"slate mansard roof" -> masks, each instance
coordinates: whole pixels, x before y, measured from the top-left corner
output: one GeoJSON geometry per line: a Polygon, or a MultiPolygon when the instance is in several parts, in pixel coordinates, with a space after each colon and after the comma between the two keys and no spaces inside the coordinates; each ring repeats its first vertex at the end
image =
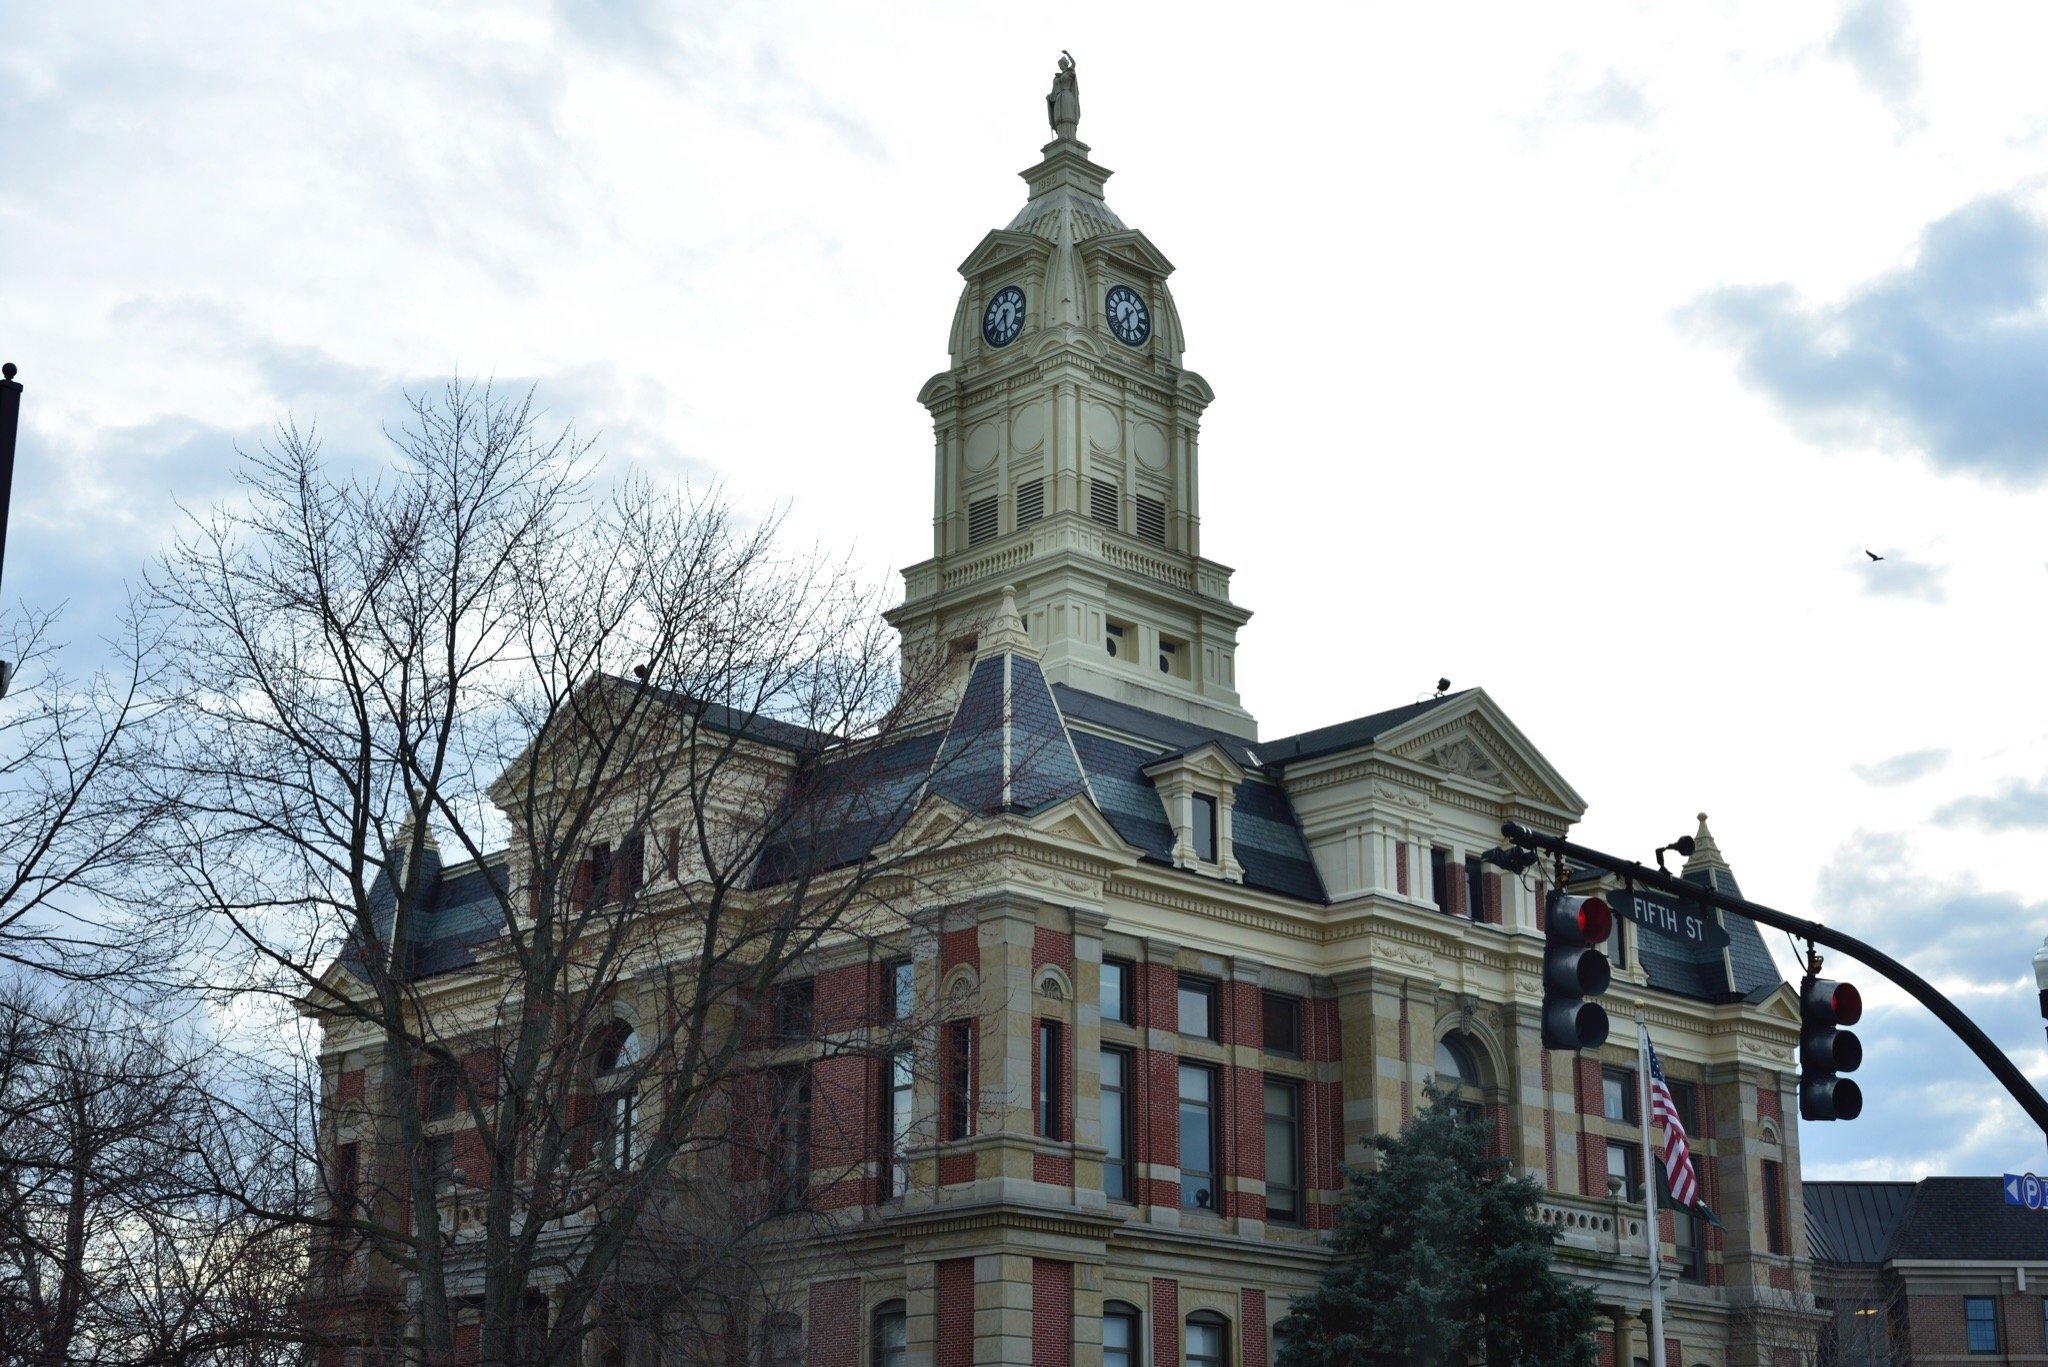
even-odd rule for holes
{"type": "Polygon", "coordinates": [[[1943,1176],[1912,1182],[1808,1182],[1804,1188],[1809,1238],[1818,1262],[1875,1266],[1886,1263],[1935,1261],[2048,1263],[2048,1216],[2006,1202],[1999,1177],[1943,1176]]]}
{"type": "MultiPolygon", "coordinates": [[[[996,650],[976,661],[950,719],[877,746],[851,746],[802,728],[721,715],[708,723],[789,752],[798,760],[787,830],[764,854],[752,882],[765,887],[794,875],[857,863],[887,843],[927,799],[940,798],[974,816],[1031,815],[1065,801],[1084,797],[1147,864],[1170,865],[1175,836],[1162,797],[1144,770],[1160,761],[1213,744],[1246,773],[1235,789],[1232,846],[1248,889],[1319,905],[1329,899],[1282,780],[1286,767],[1370,744],[1381,735],[1469,695],[1449,694],[1275,740],[1255,741],[1048,681],[1028,653],[996,650]]],[[[465,966],[498,926],[501,904],[490,888],[504,886],[507,858],[501,853],[441,877],[436,856],[427,876],[439,882],[415,937],[414,972],[423,976],[465,966]]],[[[1728,961],[1649,934],[1638,940],[1651,985],[1699,1000],[1726,1001],[1769,993],[1782,981],[1752,924],[1731,919],[1728,961]]],[[[1708,875],[1733,892],[1733,878],[1723,869],[1708,875]]],[[[391,897],[381,878],[374,896],[391,897]]]]}

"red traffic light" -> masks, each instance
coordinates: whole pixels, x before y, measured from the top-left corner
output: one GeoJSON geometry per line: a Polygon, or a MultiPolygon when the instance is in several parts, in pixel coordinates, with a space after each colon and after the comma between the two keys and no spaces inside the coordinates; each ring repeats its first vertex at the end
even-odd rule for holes
{"type": "Polygon", "coordinates": [[[1608,904],[1600,897],[1587,897],[1580,902],[1577,912],[1580,935],[1583,943],[1590,945],[1604,944],[1611,934],[1613,927],[1613,914],[1608,904]]]}
{"type": "Polygon", "coordinates": [[[1851,983],[1840,982],[1835,985],[1830,998],[1836,1023],[1841,1026],[1855,1025],[1860,1019],[1862,1006],[1860,992],[1851,983]]]}

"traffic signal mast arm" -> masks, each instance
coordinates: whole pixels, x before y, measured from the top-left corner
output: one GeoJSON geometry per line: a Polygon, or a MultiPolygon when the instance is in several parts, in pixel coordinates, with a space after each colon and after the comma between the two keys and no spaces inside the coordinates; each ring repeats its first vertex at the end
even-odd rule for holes
{"type": "Polygon", "coordinates": [[[1917,974],[1887,954],[1855,938],[1822,925],[1560,838],[1533,831],[1515,822],[1504,822],[1501,831],[1508,843],[1527,850],[1539,850],[1616,874],[1640,887],[1656,890],[1683,901],[1709,906],[1786,931],[1800,939],[1839,951],[1865,964],[1902,988],[1925,1006],[1972,1050],[2042,1131],[2048,1136],[2048,1103],[2001,1050],[1964,1013],[1917,974]]]}

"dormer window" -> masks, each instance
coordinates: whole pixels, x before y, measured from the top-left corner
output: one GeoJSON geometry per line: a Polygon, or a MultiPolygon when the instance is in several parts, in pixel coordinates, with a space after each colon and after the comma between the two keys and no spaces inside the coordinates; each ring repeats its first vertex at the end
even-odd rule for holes
{"type": "Polygon", "coordinates": [[[1174,834],[1170,861],[1178,867],[1242,882],[1243,869],[1234,856],[1231,827],[1237,790],[1246,780],[1245,771],[1220,744],[1210,742],[1148,764],[1143,771],[1155,786],[1174,834]]]}
{"type": "Polygon", "coordinates": [[[1218,833],[1218,802],[1213,795],[1195,792],[1192,796],[1193,809],[1192,840],[1196,859],[1204,863],[1217,863],[1218,833]]]}

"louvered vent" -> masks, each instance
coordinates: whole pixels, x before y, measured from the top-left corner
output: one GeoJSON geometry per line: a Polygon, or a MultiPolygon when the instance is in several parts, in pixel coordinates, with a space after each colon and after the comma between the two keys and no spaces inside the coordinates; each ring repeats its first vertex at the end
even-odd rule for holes
{"type": "Polygon", "coordinates": [[[1166,540],[1165,508],[1162,501],[1139,494],[1135,500],[1135,513],[1137,534],[1142,538],[1164,545],[1166,540]]]}
{"type": "Polygon", "coordinates": [[[1101,480],[1090,480],[1090,517],[1099,523],[1112,528],[1118,527],[1118,490],[1114,483],[1101,480]]]}
{"type": "Polygon", "coordinates": [[[992,495],[971,502],[969,506],[968,525],[968,537],[970,546],[996,537],[998,525],[998,498],[992,495]]]}
{"type": "Polygon", "coordinates": [[[1029,481],[1019,485],[1016,496],[1016,520],[1019,527],[1027,526],[1043,518],[1045,510],[1045,483],[1042,479],[1029,481]]]}

